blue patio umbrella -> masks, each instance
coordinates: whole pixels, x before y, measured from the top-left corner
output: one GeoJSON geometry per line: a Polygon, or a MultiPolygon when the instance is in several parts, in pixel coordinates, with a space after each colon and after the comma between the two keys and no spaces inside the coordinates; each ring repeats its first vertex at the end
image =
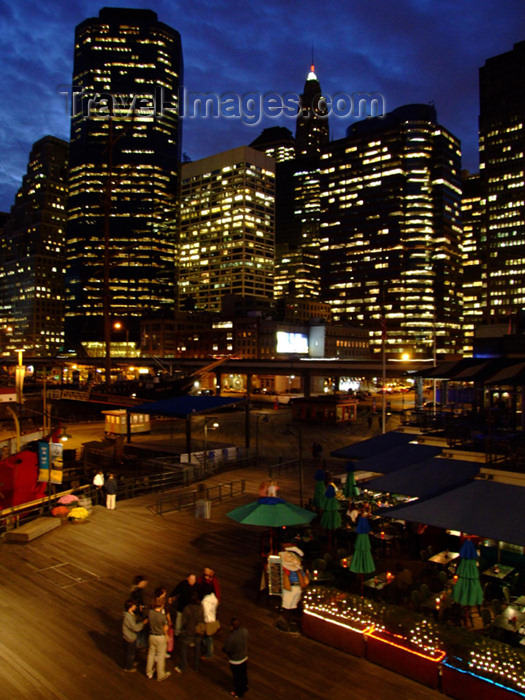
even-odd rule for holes
{"type": "Polygon", "coordinates": [[[461,560],[457,570],[457,580],[453,590],[453,596],[454,600],[464,606],[480,605],[483,601],[483,592],[479,578],[479,570],[476,561],[478,557],[477,552],[472,540],[466,539],[459,552],[461,560]]]}
{"type": "Polygon", "coordinates": [[[350,566],[350,570],[360,575],[361,583],[361,597],[363,594],[363,588],[364,574],[372,573],[375,569],[375,565],[371,553],[371,546],[369,537],[370,529],[369,520],[365,517],[360,517],[355,531],[357,534],[352,560],[350,566]]]}
{"type": "Polygon", "coordinates": [[[322,469],[318,468],[314,476],[315,483],[316,481],[313,499],[313,506],[321,510],[324,498],[325,486],[326,472],[322,469]]]}

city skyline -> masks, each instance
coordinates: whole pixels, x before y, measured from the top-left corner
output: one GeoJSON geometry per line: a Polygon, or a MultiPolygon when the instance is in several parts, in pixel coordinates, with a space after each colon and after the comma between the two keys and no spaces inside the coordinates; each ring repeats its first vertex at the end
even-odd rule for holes
{"type": "MultiPolygon", "coordinates": [[[[145,2],[114,0],[109,6],[152,9],[162,21],[181,33],[185,62],[185,88],[194,93],[238,94],[275,92],[280,95],[301,92],[310,63],[313,48],[316,71],[325,94],[379,93],[385,99],[385,112],[410,102],[435,103],[439,121],[462,141],[463,167],[475,172],[478,165],[478,70],[489,57],[512,49],[514,44],[524,38],[519,18],[525,18],[525,7],[518,1],[466,3],[472,9],[467,19],[465,8],[453,3],[430,4],[408,0],[394,4],[381,1],[366,6],[362,3],[332,3],[325,5],[271,1],[257,7],[231,1],[221,7],[202,1],[188,7],[160,0],[145,2]]],[[[69,140],[70,123],[60,86],[69,86],[72,74],[74,25],[97,13],[106,3],[89,0],[67,3],[58,0],[45,6],[31,1],[21,6],[1,3],[0,12],[4,24],[2,53],[7,69],[0,78],[3,94],[12,96],[0,112],[0,210],[8,211],[20,186],[32,144],[47,134],[69,140]]],[[[251,127],[239,119],[186,119],[183,126],[183,150],[195,160],[252,142],[266,126],[295,127],[294,119],[283,116],[279,119],[266,118],[251,127]]],[[[356,119],[331,117],[331,138],[341,139],[347,126],[356,119]]]]}

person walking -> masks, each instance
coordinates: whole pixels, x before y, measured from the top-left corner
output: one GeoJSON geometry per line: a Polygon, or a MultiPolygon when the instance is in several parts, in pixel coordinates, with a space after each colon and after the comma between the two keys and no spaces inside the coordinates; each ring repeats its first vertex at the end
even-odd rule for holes
{"type": "Polygon", "coordinates": [[[144,627],[148,622],[147,618],[140,620],[136,617],[137,607],[137,602],[130,597],[124,604],[124,612],[122,626],[122,633],[124,644],[125,658],[124,667],[124,671],[129,672],[135,672],[137,663],[135,660],[137,645],[137,640],[138,636],[142,631],[144,627]]]}
{"type": "Polygon", "coordinates": [[[191,591],[190,601],[185,607],[182,614],[181,649],[181,658],[180,667],[174,668],[178,672],[184,672],[187,668],[188,663],[187,658],[189,648],[194,648],[194,665],[197,672],[199,668],[201,639],[205,628],[202,606],[199,597],[198,590],[191,591]]]}
{"type": "Polygon", "coordinates": [[[156,667],[157,677],[157,681],[162,681],[168,678],[172,674],[165,671],[165,661],[168,638],[168,622],[167,617],[164,611],[165,597],[159,597],[154,600],[148,616],[150,627],[150,633],[148,643],[148,652],[146,666],[146,675],[148,679],[153,679],[154,664],[156,667]]]}
{"type": "Polygon", "coordinates": [[[248,689],[247,667],[248,655],[248,630],[242,626],[239,619],[235,617],[231,619],[230,628],[230,632],[222,649],[228,657],[233,679],[234,690],[230,692],[231,696],[238,698],[242,698],[248,689]]]}
{"type": "Polygon", "coordinates": [[[106,492],[106,508],[109,510],[114,510],[115,508],[117,489],[117,482],[115,478],[114,479],[114,474],[110,473],[108,478],[105,483],[104,488],[106,492]]]}

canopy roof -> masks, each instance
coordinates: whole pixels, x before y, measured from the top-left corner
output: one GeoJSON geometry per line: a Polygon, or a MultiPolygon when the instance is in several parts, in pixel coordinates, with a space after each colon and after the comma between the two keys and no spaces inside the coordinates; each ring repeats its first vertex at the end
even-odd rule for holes
{"type": "Polygon", "coordinates": [[[192,414],[204,413],[233,405],[247,399],[216,396],[197,396],[183,395],[157,401],[153,402],[148,402],[128,409],[129,412],[138,413],[144,413],[184,418],[192,414]]]}
{"type": "Polygon", "coordinates": [[[428,445],[405,444],[364,459],[359,462],[357,466],[361,470],[376,472],[383,474],[389,474],[396,471],[434,457],[442,451],[442,448],[428,445]]]}
{"type": "Polygon", "coordinates": [[[392,431],[384,434],[341,448],[335,450],[331,452],[331,456],[349,459],[361,459],[373,456],[399,446],[403,446],[417,439],[416,435],[392,431]]]}
{"type": "Polygon", "coordinates": [[[441,363],[435,367],[423,369],[414,375],[429,379],[444,379],[452,381],[480,382],[487,384],[497,384],[506,385],[523,384],[525,377],[525,364],[523,359],[511,358],[464,358],[458,361],[441,363]]]}
{"type": "Polygon", "coordinates": [[[463,484],[473,478],[479,471],[481,464],[462,460],[436,458],[434,457],[413,464],[385,475],[372,479],[366,484],[366,488],[370,488],[379,491],[423,498],[436,494],[463,484]]]}
{"type": "Polygon", "coordinates": [[[525,520],[521,515],[525,502],[525,487],[484,480],[476,480],[431,498],[395,508],[383,509],[382,516],[401,519],[459,531],[518,545],[525,546],[525,520]]]}

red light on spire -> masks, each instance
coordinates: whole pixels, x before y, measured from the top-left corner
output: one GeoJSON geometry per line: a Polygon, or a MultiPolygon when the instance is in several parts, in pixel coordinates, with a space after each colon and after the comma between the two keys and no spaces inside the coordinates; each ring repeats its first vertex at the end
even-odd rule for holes
{"type": "Polygon", "coordinates": [[[315,72],[315,67],[313,63],[311,66],[311,72],[315,72]]]}

